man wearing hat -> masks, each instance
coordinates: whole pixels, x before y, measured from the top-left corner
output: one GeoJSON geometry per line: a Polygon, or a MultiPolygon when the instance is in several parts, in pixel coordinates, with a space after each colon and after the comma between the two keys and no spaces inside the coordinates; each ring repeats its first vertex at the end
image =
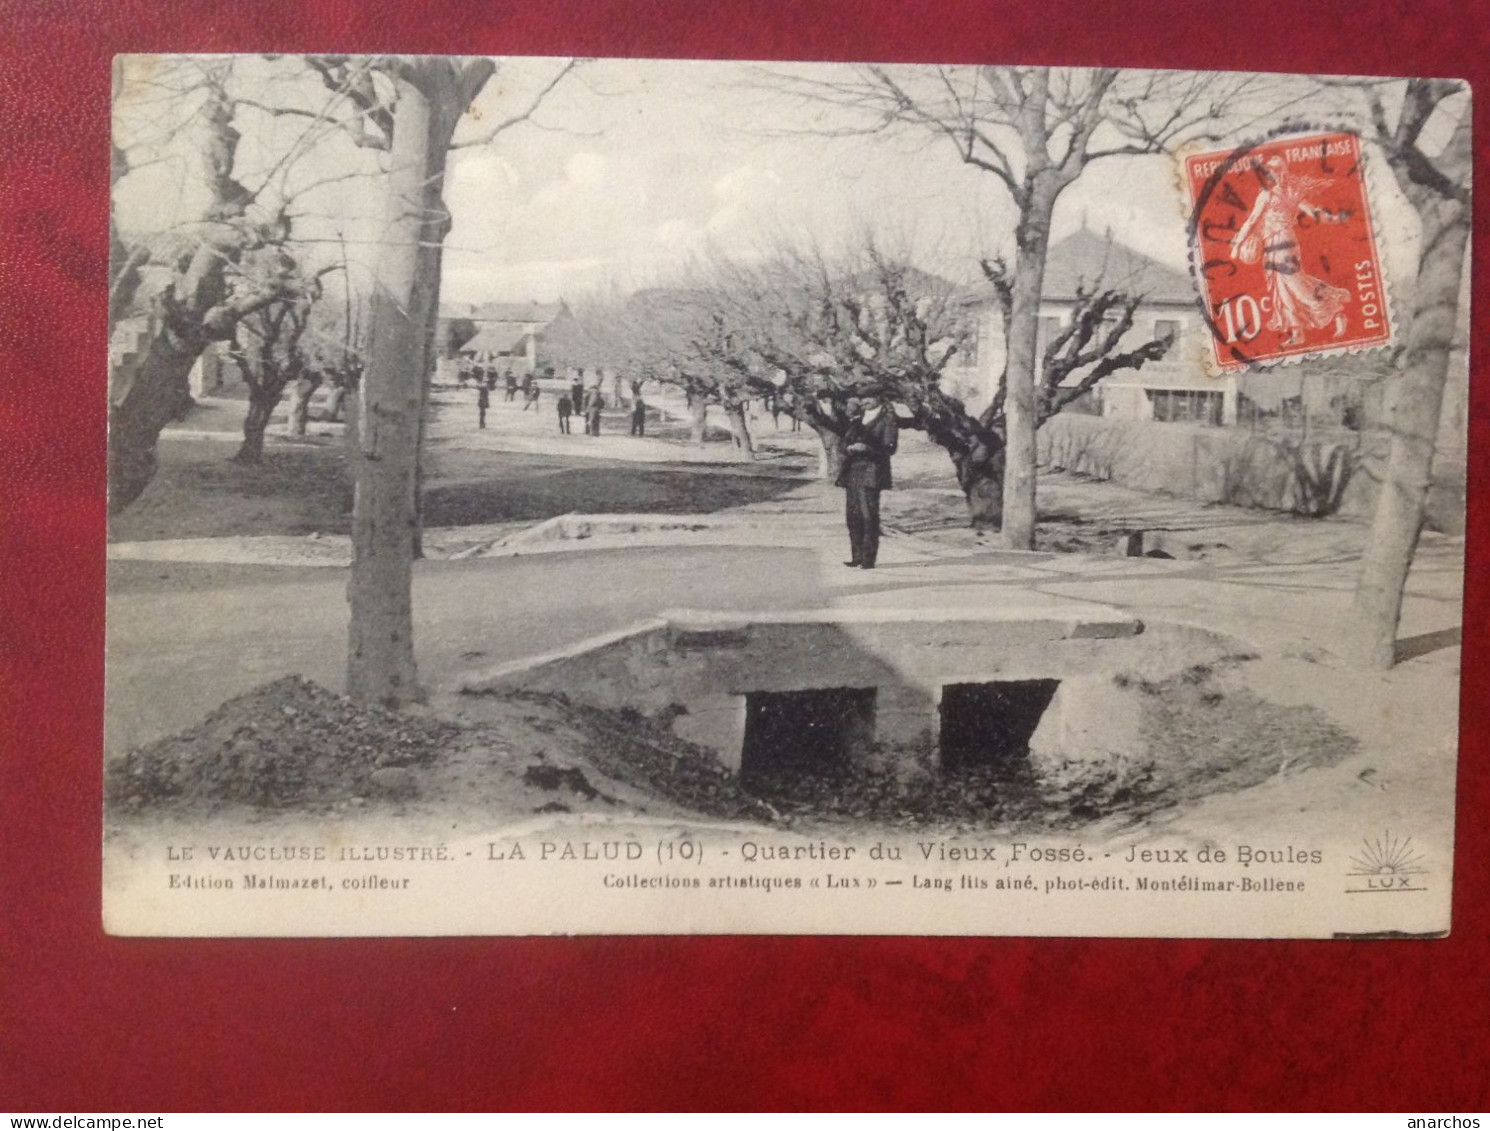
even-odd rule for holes
{"type": "Polygon", "coordinates": [[[880,536],[879,492],[892,487],[891,457],[898,447],[898,427],[893,410],[882,398],[852,398],[846,406],[850,422],[844,436],[844,460],[836,483],[846,491],[846,517],[851,547],[851,558],[845,565],[872,570],[876,563],[880,536]]]}

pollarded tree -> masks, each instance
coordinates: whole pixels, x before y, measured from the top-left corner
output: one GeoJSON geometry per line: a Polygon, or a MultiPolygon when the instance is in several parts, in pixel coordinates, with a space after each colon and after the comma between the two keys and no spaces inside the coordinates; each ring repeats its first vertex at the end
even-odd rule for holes
{"type": "Polygon", "coordinates": [[[594,372],[603,369],[629,384],[635,394],[648,379],[683,390],[690,411],[692,439],[696,444],[704,441],[708,407],[722,408],[738,447],[749,456],[754,451],[745,413],[746,401],[765,396],[775,388],[764,374],[734,365],[730,328],[714,284],[694,282],[673,287],[645,289],[624,297],[579,304],[559,332],[546,338],[545,347],[558,363],[594,372]]]}
{"type": "Polygon", "coordinates": [[[764,261],[749,263],[717,257],[709,266],[707,277],[694,288],[695,300],[712,320],[713,332],[699,339],[713,348],[711,360],[718,371],[733,371],[735,381],[742,383],[750,396],[773,399],[812,430],[820,442],[820,474],[829,481],[836,479],[843,459],[843,438],[850,421],[845,407],[852,396],[869,391],[865,375],[843,351],[854,344],[854,338],[842,332],[854,313],[842,304],[857,301],[852,287],[846,284],[841,266],[831,262],[818,248],[806,249],[782,246],[764,261]]]}
{"type": "Polygon", "coordinates": [[[1231,113],[1257,79],[1194,73],[991,66],[911,67],[866,66],[853,69],[846,78],[825,80],[791,73],[771,75],[772,86],[818,106],[828,104],[845,112],[837,126],[826,126],[823,133],[861,136],[896,130],[918,131],[946,139],[963,162],[986,173],[1005,188],[1017,211],[1013,270],[1009,274],[1003,444],[1006,465],[1002,512],[1004,543],[1013,549],[1032,549],[1035,529],[1036,434],[1040,421],[1039,310],[1053,215],[1058,200],[1091,164],[1112,157],[1157,154],[1179,142],[1204,136],[1231,113]]]}
{"type": "MultiPolygon", "coordinates": [[[[111,216],[110,331],[148,297],[141,321],[110,367],[109,508],[116,513],[137,498],[153,476],[158,434],[189,403],[188,375],[207,345],[231,340],[240,321],[268,307],[297,300],[298,274],[261,270],[264,258],[293,245],[291,207],[295,196],[286,186],[299,160],[347,129],[345,92],[334,91],[313,109],[293,104],[304,95],[292,75],[294,64],[260,63],[272,73],[247,81],[237,76],[243,59],[121,60],[116,71],[116,126],[110,182],[117,189],[134,168],[173,158],[197,165],[207,201],[197,217],[149,234],[125,235],[111,216]],[[245,114],[267,121],[292,116],[303,123],[268,169],[247,185],[237,167],[245,114]],[[285,93],[285,106],[275,106],[247,95],[269,89],[285,93]],[[151,290],[145,277],[164,278],[151,290]]],[[[353,170],[329,178],[337,181],[363,172],[353,170]]]]}
{"type": "Polygon", "coordinates": [[[776,387],[767,368],[750,351],[742,334],[743,329],[713,285],[698,284],[667,291],[648,291],[633,297],[650,341],[647,352],[660,360],[651,368],[657,380],[683,389],[692,415],[692,437],[695,442],[704,441],[707,407],[718,406],[723,412],[736,446],[747,458],[754,458],[754,445],[746,415],[746,403],[774,394],[776,387]]]}
{"type": "Polygon", "coordinates": [[[257,464],[262,460],[265,432],[285,389],[307,379],[320,383],[305,338],[316,304],[323,292],[321,277],[334,268],[328,268],[305,278],[288,255],[281,250],[272,252],[273,270],[281,275],[280,285],[292,296],[270,304],[238,320],[227,357],[236,364],[249,391],[249,405],[244,424],[244,439],[234,459],[243,463],[257,464]]]}
{"type": "MultiPolygon", "coordinates": [[[[805,418],[823,440],[828,472],[835,474],[848,397],[883,395],[903,408],[902,424],[921,430],[948,453],[968,504],[970,524],[982,528],[999,526],[1007,442],[1006,400],[1001,393],[977,416],[944,387],[945,374],[963,348],[970,330],[959,287],[916,268],[906,257],[885,253],[869,240],[857,256],[832,264],[819,253],[785,255],[762,267],[733,269],[725,298],[743,353],[735,364],[748,368],[757,358],[785,376],[787,386],[807,403],[805,418]]],[[[1138,368],[1165,355],[1172,342],[1167,337],[1126,345],[1142,297],[1102,288],[1099,280],[1080,292],[1069,322],[1047,343],[1035,389],[1036,427],[1117,371],[1138,368]]],[[[1000,261],[983,264],[1007,323],[1012,307],[1007,267],[1000,261]]]]}
{"type": "MultiPolygon", "coordinates": [[[[1069,319],[1046,343],[1036,376],[1034,417],[1036,429],[1115,372],[1138,369],[1165,356],[1173,343],[1171,338],[1154,338],[1135,344],[1125,344],[1143,297],[1104,287],[1100,279],[1079,288],[1069,319]]],[[[1005,371],[994,397],[979,414],[971,414],[960,399],[942,390],[942,365],[933,365],[930,358],[917,357],[896,385],[901,398],[911,410],[915,425],[949,453],[968,505],[970,524],[981,529],[1001,526],[1008,427],[1007,400],[1009,358],[1006,354],[1005,371]]],[[[905,325],[899,336],[918,346],[916,354],[925,355],[921,342],[934,341],[943,330],[927,316],[928,302],[907,287],[904,266],[889,260],[878,266],[877,275],[894,320],[905,325]]],[[[1012,318],[1012,286],[1006,264],[995,260],[982,263],[1006,329],[1012,318]]],[[[938,311],[946,298],[935,298],[928,307],[938,311]]],[[[951,324],[943,308],[940,322],[951,324]]]]}

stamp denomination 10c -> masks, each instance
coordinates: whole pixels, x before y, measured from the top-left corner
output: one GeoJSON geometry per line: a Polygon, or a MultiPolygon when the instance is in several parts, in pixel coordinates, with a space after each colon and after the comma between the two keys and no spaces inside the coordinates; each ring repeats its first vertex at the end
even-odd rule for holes
{"type": "Polygon", "coordinates": [[[1191,250],[1205,318],[1212,333],[1212,360],[1222,372],[1390,344],[1393,331],[1362,165],[1361,143],[1355,134],[1340,132],[1282,137],[1221,152],[1193,154],[1184,160],[1184,178],[1192,207],[1191,250]]]}

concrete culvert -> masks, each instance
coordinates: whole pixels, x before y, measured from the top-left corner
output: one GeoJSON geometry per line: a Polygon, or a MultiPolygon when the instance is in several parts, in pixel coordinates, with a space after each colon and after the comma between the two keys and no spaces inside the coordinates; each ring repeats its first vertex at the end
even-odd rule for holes
{"type": "Polygon", "coordinates": [[[1028,758],[1030,741],[1061,683],[1053,679],[1022,680],[948,684],[942,687],[939,712],[940,734],[940,762],[943,769],[952,771],[975,767],[992,769],[1021,763],[1028,758]]]}
{"type": "Polygon", "coordinates": [[[745,781],[784,772],[832,770],[862,758],[874,741],[876,688],[839,688],[753,693],[746,695],[746,717],[740,774],[745,781]]]}

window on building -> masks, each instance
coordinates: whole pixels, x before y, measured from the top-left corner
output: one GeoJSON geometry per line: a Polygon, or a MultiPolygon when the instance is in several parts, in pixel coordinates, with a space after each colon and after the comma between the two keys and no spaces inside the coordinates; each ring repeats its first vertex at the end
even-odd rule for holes
{"type": "Polygon", "coordinates": [[[1196,423],[1212,426],[1221,426],[1223,417],[1224,395],[1218,391],[1186,389],[1148,389],[1146,393],[1152,408],[1152,419],[1157,422],[1182,423],[1196,423]]]}
{"type": "Polygon", "coordinates": [[[1043,316],[1039,318],[1038,329],[1038,355],[1043,359],[1048,345],[1061,331],[1064,321],[1058,316],[1043,316]]]}
{"type": "Polygon", "coordinates": [[[1154,336],[1156,340],[1170,339],[1178,340],[1181,323],[1176,319],[1156,319],[1154,326],[1154,336]]]}
{"type": "Polygon", "coordinates": [[[958,356],[953,363],[972,368],[978,367],[983,348],[983,339],[987,331],[987,320],[980,318],[969,327],[960,345],[958,356]]]}

